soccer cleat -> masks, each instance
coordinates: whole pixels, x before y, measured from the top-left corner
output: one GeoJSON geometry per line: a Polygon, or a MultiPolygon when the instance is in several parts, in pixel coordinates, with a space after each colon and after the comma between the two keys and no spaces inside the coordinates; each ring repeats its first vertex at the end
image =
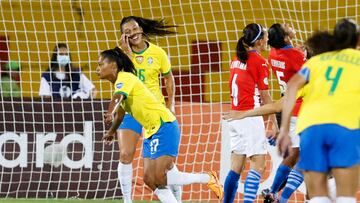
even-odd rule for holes
{"type": "Polygon", "coordinates": [[[270,192],[270,189],[263,189],[261,193],[264,199],[264,203],[277,203],[278,201],[276,195],[270,192]]]}
{"type": "Polygon", "coordinates": [[[210,177],[210,179],[207,185],[209,189],[213,191],[219,200],[223,199],[224,191],[223,192],[223,187],[220,182],[215,171],[212,171],[208,173],[210,177]]]}

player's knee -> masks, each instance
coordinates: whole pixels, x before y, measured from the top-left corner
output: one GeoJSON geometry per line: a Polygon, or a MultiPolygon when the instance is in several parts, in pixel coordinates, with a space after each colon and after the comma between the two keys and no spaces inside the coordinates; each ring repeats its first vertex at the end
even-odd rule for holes
{"type": "Polygon", "coordinates": [[[134,151],[133,153],[132,150],[129,150],[123,149],[121,150],[120,151],[120,162],[124,164],[128,164],[132,163],[134,155],[134,151]]]}

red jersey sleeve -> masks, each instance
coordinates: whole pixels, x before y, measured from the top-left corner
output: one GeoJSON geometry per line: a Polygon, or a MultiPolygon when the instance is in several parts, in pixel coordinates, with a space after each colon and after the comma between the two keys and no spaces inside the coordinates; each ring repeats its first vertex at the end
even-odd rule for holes
{"type": "Polygon", "coordinates": [[[269,72],[269,67],[267,61],[264,59],[260,60],[259,59],[256,63],[256,67],[257,73],[256,71],[257,77],[256,76],[257,80],[256,83],[257,85],[259,90],[268,90],[268,86],[269,84],[268,80],[269,72]]]}
{"type": "Polygon", "coordinates": [[[301,69],[302,65],[306,62],[306,58],[303,52],[295,48],[294,48],[292,53],[291,55],[293,56],[289,57],[289,61],[291,64],[291,66],[294,72],[296,73],[301,69]]]}

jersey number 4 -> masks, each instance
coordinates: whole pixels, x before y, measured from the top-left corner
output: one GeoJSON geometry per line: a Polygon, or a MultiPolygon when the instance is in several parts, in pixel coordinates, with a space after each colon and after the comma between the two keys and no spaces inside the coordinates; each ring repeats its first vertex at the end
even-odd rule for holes
{"type": "Polygon", "coordinates": [[[331,77],[332,74],[331,74],[333,70],[333,67],[331,66],[329,66],[326,71],[325,76],[325,77],[327,81],[332,82],[332,84],[329,92],[328,95],[333,95],[338,85],[339,80],[341,76],[343,69],[342,67],[337,68],[335,75],[336,76],[331,77]]]}

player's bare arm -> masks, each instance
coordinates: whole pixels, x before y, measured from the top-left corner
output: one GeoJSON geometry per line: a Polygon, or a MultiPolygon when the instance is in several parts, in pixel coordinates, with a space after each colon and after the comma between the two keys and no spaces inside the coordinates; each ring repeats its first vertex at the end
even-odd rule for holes
{"type": "MultiPolygon", "coordinates": [[[[270,95],[268,90],[259,90],[262,103],[266,105],[267,104],[268,104],[272,105],[273,103],[273,102],[270,95]]],[[[273,124],[272,128],[273,134],[273,136],[277,135],[277,133],[279,130],[276,118],[274,114],[270,114],[272,115],[269,115],[269,118],[272,124],[273,124]]]]}
{"type": "Polygon", "coordinates": [[[122,94],[115,94],[113,98],[116,101],[118,101],[115,105],[111,113],[111,116],[115,114],[116,113],[114,120],[110,128],[107,133],[103,136],[102,140],[104,140],[106,144],[110,144],[114,139],[115,137],[116,131],[121,123],[125,114],[125,113],[124,109],[120,106],[120,104],[124,97],[122,94]]]}
{"type": "Polygon", "coordinates": [[[279,112],[281,112],[282,109],[283,99],[281,99],[273,103],[266,104],[258,108],[252,109],[254,110],[242,111],[236,111],[230,110],[232,111],[223,113],[223,119],[228,121],[233,120],[244,119],[242,118],[251,117],[260,116],[272,114],[279,112]]]}
{"type": "Polygon", "coordinates": [[[280,154],[283,155],[287,152],[290,147],[291,143],[289,135],[289,130],[291,114],[293,110],[294,105],[296,101],[297,91],[301,88],[306,84],[306,81],[304,77],[298,74],[295,74],[290,80],[288,83],[287,89],[283,98],[283,103],[281,124],[280,132],[278,136],[278,146],[280,154]]]}
{"type": "Polygon", "coordinates": [[[173,75],[171,71],[166,75],[164,76],[165,82],[166,90],[168,97],[168,99],[166,103],[166,107],[173,113],[175,114],[175,83],[173,75]]]}

